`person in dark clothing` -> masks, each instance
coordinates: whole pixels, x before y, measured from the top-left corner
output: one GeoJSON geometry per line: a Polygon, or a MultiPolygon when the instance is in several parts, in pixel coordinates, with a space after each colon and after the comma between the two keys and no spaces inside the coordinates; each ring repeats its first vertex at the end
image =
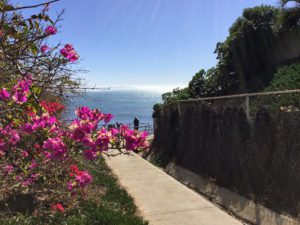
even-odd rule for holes
{"type": "Polygon", "coordinates": [[[135,116],[134,121],[134,129],[137,130],[139,129],[139,121],[135,116]]]}

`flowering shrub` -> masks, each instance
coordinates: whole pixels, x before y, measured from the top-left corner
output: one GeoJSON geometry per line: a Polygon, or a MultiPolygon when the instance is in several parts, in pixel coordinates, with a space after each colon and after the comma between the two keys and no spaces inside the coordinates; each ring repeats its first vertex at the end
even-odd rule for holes
{"type": "MultiPolygon", "coordinates": [[[[97,160],[105,154],[111,156],[148,147],[146,132],[139,133],[131,130],[126,126],[121,126],[119,130],[114,128],[108,129],[106,125],[114,117],[110,113],[105,113],[98,109],[91,109],[87,107],[82,107],[75,110],[77,118],[69,124],[62,123],[56,114],[65,108],[60,98],[54,102],[48,100],[56,96],[55,90],[44,95],[44,89],[55,87],[63,93],[64,84],[74,87],[74,83],[69,78],[70,70],[64,70],[65,64],[76,62],[80,56],[71,44],[66,44],[56,53],[57,47],[51,47],[45,44],[44,38],[57,34],[57,29],[54,22],[46,15],[49,5],[48,3],[40,14],[32,16],[28,19],[24,19],[18,13],[2,18],[12,18],[9,24],[0,29],[1,55],[1,64],[3,68],[1,77],[7,74],[8,79],[0,80],[0,104],[3,114],[0,119],[0,200],[4,200],[18,193],[34,193],[42,206],[46,209],[62,213],[75,202],[87,193],[86,189],[92,184],[93,178],[89,172],[78,168],[78,162],[82,160],[97,160]],[[49,23],[44,30],[39,27],[43,21],[49,23]],[[6,58],[17,58],[16,63],[12,63],[6,58]],[[108,149],[114,149],[118,152],[111,153],[108,149]],[[61,71],[61,76],[56,76],[57,71],[61,71]],[[28,38],[27,42],[23,43],[28,38]]],[[[4,7],[4,3],[0,3],[0,9],[11,11],[14,7],[4,7]]]]}
{"type": "MultiPolygon", "coordinates": [[[[51,103],[48,105],[43,101],[33,109],[32,107],[33,95],[31,91],[32,87],[31,75],[27,75],[9,90],[9,88],[2,88],[1,95],[1,104],[11,107],[22,112],[22,117],[1,121],[0,132],[0,164],[2,168],[0,175],[3,184],[2,189],[6,189],[6,194],[17,192],[39,190],[40,194],[42,189],[49,191],[46,187],[53,181],[53,177],[56,177],[56,182],[64,183],[65,190],[69,192],[72,197],[82,193],[84,188],[86,188],[93,180],[88,171],[80,170],[76,164],[79,155],[88,160],[95,160],[105,154],[110,155],[109,149],[117,149],[119,154],[123,153],[122,148],[126,152],[139,149],[145,149],[149,146],[146,140],[147,134],[146,132],[139,133],[130,129],[126,126],[121,126],[119,130],[114,128],[110,129],[106,129],[106,124],[112,119],[112,115],[104,113],[98,109],[93,110],[87,107],[78,108],[75,112],[78,118],[73,121],[67,126],[62,126],[60,121],[53,114],[57,108],[61,108],[62,104],[51,103]],[[29,107],[32,110],[26,111],[29,107]]],[[[52,210],[63,211],[61,207],[51,205],[52,210]]]]}

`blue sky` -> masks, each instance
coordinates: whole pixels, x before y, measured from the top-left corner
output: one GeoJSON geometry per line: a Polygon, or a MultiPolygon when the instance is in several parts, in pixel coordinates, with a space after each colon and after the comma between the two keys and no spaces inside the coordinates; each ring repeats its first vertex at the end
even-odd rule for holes
{"type": "MultiPolygon", "coordinates": [[[[64,20],[61,24],[61,28],[54,40],[63,43],[72,43],[81,56],[80,68],[88,70],[90,72],[82,75],[91,85],[104,86],[165,86],[170,87],[185,86],[195,73],[202,68],[208,69],[216,64],[216,57],[213,53],[217,42],[225,40],[229,28],[236,18],[241,15],[244,8],[264,4],[278,5],[278,0],[75,0],[63,0],[51,6],[52,15],[61,9],[65,8],[64,20]]],[[[43,2],[30,0],[18,0],[22,5],[43,2]]]]}

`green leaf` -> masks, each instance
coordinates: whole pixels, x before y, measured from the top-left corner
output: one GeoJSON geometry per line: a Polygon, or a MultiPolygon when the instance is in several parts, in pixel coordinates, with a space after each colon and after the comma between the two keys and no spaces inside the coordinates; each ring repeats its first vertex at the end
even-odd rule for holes
{"type": "Polygon", "coordinates": [[[1,7],[1,11],[11,11],[15,9],[12,5],[3,5],[5,6],[1,7]]]}
{"type": "Polygon", "coordinates": [[[39,28],[39,23],[36,21],[34,22],[36,30],[41,31],[40,26],[39,28]]]}
{"type": "Polygon", "coordinates": [[[32,92],[37,95],[39,95],[40,94],[42,90],[41,87],[32,87],[32,92]]]}
{"type": "Polygon", "coordinates": [[[32,30],[34,26],[33,23],[32,19],[29,19],[28,21],[30,25],[30,30],[32,30]]]}
{"type": "Polygon", "coordinates": [[[31,52],[35,55],[37,55],[38,51],[38,47],[35,45],[31,45],[30,48],[31,52]]]}

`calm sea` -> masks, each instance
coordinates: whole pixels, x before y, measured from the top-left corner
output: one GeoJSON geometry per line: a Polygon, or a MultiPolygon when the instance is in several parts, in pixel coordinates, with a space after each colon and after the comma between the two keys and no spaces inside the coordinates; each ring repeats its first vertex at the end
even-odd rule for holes
{"type": "Polygon", "coordinates": [[[97,108],[101,109],[105,113],[110,113],[114,115],[114,119],[110,122],[113,123],[119,122],[124,124],[133,123],[134,116],[140,120],[140,123],[148,123],[152,124],[152,119],[153,105],[161,102],[161,92],[157,91],[143,90],[132,89],[130,90],[106,90],[94,92],[88,92],[82,96],[73,96],[69,97],[70,103],[67,111],[65,117],[68,119],[72,119],[76,117],[74,111],[76,107],[83,106],[87,106],[91,108],[97,108]]]}

